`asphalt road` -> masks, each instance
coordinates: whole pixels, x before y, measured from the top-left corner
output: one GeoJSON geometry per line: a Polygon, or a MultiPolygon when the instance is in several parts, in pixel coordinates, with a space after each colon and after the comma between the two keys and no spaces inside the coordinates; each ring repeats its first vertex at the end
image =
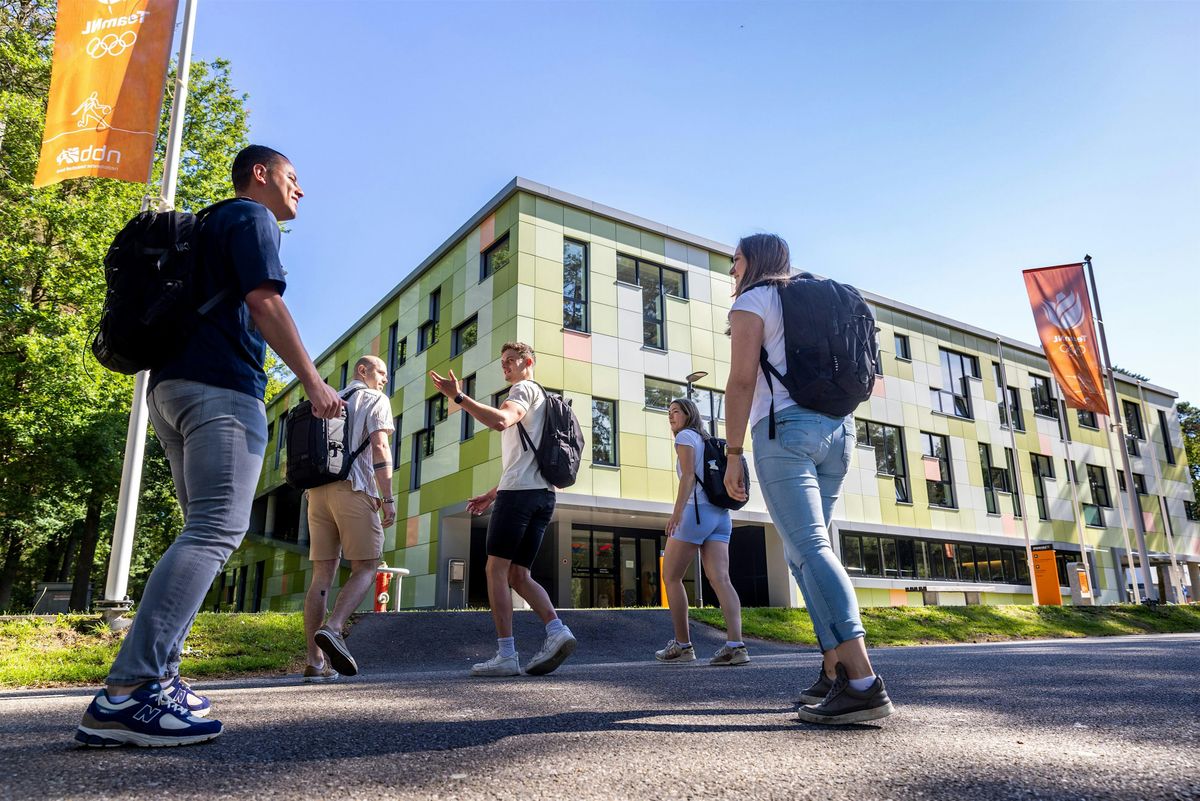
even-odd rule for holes
{"type": "MultiPolygon", "coordinates": [[[[439,799],[798,799],[1200,799],[1200,634],[887,649],[872,652],[877,668],[887,681],[898,713],[881,723],[833,729],[796,723],[790,699],[815,675],[819,659],[814,652],[751,642],[752,665],[736,668],[656,664],[651,652],[670,636],[663,612],[590,613],[566,611],[563,618],[582,637],[574,659],[548,677],[469,679],[464,668],[491,648],[486,615],[382,615],[361,625],[348,642],[363,662],[363,675],[334,685],[301,685],[291,678],[205,684],[227,729],[222,737],[205,745],[167,749],[82,749],[71,738],[90,691],[0,692],[0,799],[434,798],[439,799]]],[[[537,623],[524,614],[518,627],[518,646],[527,658],[537,646],[537,623]]],[[[693,637],[707,655],[722,639],[716,632],[696,630],[693,637]]]]}

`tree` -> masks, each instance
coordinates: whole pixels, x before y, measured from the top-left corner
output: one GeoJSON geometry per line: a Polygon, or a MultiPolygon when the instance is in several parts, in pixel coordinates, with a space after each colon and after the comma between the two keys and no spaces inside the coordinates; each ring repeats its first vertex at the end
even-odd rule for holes
{"type": "Polygon", "coordinates": [[[1176,406],[1184,441],[1185,454],[1188,462],[1195,501],[1200,504],[1200,408],[1186,401],[1180,401],[1176,406]]]}
{"type": "MultiPolygon", "coordinates": [[[[47,0],[21,0],[0,5],[0,309],[0,402],[7,412],[0,420],[0,610],[28,605],[35,580],[70,575],[73,560],[77,603],[81,603],[88,583],[103,575],[107,549],[100,534],[111,526],[132,392],[132,378],[107,372],[90,356],[89,343],[101,311],[104,287],[101,263],[111,238],[140,207],[147,187],[104,179],[77,179],[33,190],[49,86],[55,5],[47,0]]],[[[232,158],[247,142],[246,97],[233,89],[228,61],[192,63],[176,207],[193,210],[232,194],[229,175],[232,158]]],[[[148,444],[131,585],[136,588],[177,531],[180,523],[167,466],[154,440],[148,444]]],[[[174,83],[171,69],[158,138],[155,176],[151,188],[159,185],[174,83]]]]}

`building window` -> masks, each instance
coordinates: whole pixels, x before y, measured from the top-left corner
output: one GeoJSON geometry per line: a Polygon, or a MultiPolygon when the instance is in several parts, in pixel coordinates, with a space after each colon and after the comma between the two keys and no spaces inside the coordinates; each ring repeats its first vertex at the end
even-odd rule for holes
{"type": "Polygon", "coordinates": [[[911,354],[909,338],[907,335],[899,334],[894,334],[894,340],[895,358],[905,361],[911,361],[911,354]]]}
{"type": "Polygon", "coordinates": [[[986,443],[979,443],[979,449],[986,506],[988,514],[999,515],[998,501],[996,495],[997,490],[1007,491],[1007,478],[1002,470],[994,466],[992,462],[990,445],[986,443]]]}
{"type": "Polygon", "coordinates": [[[389,380],[386,391],[389,398],[394,395],[395,387],[398,383],[395,379],[395,374],[397,369],[398,349],[399,344],[398,339],[398,323],[392,323],[389,328],[388,337],[387,365],[389,380]]]}
{"type": "Polygon", "coordinates": [[[1065,438],[1065,441],[1069,443],[1073,441],[1070,431],[1069,417],[1065,400],[1059,398],[1059,410],[1060,430],[1065,438]]]}
{"type": "Polygon", "coordinates": [[[511,257],[508,234],[505,234],[482,253],[480,259],[480,281],[484,280],[509,264],[511,257]]]}
{"type": "Polygon", "coordinates": [[[1057,419],[1058,409],[1052,394],[1049,378],[1030,373],[1031,385],[1031,391],[1033,402],[1033,412],[1038,415],[1057,419]]]}
{"type": "Polygon", "coordinates": [[[393,470],[399,467],[400,449],[400,443],[403,434],[402,423],[402,415],[398,415],[394,417],[394,426],[393,437],[391,445],[391,454],[393,470]]]}
{"type": "Polygon", "coordinates": [[[475,345],[478,337],[478,324],[477,317],[474,316],[454,329],[452,333],[451,355],[455,356],[475,345]]]}
{"type": "MultiPolygon", "coordinates": [[[[1148,493],[1144,474],[1133,473],[1133,482],[1135,492],[1140,495],[1147,495],[1148,493]]],[[[1120,492],[1126,492],[1126,484],[1124,470],[1117,470],[1118,486],[1120,492]]]]}
{"type": "Polygon", "coordinates": [[[1195,521],[1200,520],[1200,504],[1188,501],[1184,501],[1184,506],[1185,518],[1190,521],[1195,521]]]}
{"type": "Polygon", "coordinates": [[[1030,455],[1039,519],[1044,520],[1050,520],[1045,482],[1048,479],[1054,479],[1054,473],[1053,462],[1051,458],[1041,454],[1033,453],[1030,455]]]}
{"type": "Polygon", "coordinates": [[[1126,429],[1126,433],[1130,436],[1144,441],[1146,439],[1143,428],[1140,410],[1137,404],[1127,400],[1122,400],[1122,408],[1125,420],[1126,429]]]}
{"type": "Polygon", "coordinates": [[[496,393],[493,397],[493,402],[492,404],[494,408],[499,409],[507,399],[511,389],[511,387],[506,387],[506,388],[496,393]]]}
{"type": "Polygon", "coordinates": [[[1007,427],[1009,423],[1009,410],[1011,409],[1015,430],[1024,432],[1025,428],[1020,398],[1019,389],[1011,384],[1007,384],[1008,404],[1003,403],[1003,392],[1006,382],[1002,381],[1001,370],[999,363],[993,363],[998,391],[998,408],[1001,425],[1007,427]]]}
{"type": "Polygon", "coordinates": [[[652,409],[667,410],[672,400],[683,397],[685,393],[685,386],[678,383],[650,377],[645,377],[645,407],[652,409]]]}
{"type": "Polygon", "coordinates": [[[874,449],[877,475],[888,476],[893,479],[896,502],[907,503],[911,502],[904,450],[902,430],[898,427],[862,420],[856,420],[856,434],[859,444],[868,445],[874,449]]]}
{"type": "MultiPolygon", "coordinates": [[[[475,428],[475,421],[474,417],[465,411],[460,409],[459,413],[462,418],[461,440],[465,441],[473,436],[475,428]]],[[[474,397],[476,383],[476,379],[474,374],[462,380],[461,390],[465,396],[474,397]]]]}
{"type": "Polygon", "coordinates": [[[645,346],[663,350],[667,349],[665,330],[665,297],[670,296],[686,299],[686,273],[618,254],[617,259],[617,281],[640,286],[642,290],[643,312],[643,341],[645,346]]]}
{"type": "Polygon", "coordinates": [[[924,457],[927,461],[926,480],[929,505],[950,508],[956,508],[953,488],[948,437],[921,431],[924,457]],[[936,463],[936,470],[927,469],[936,463]],[[938,478],[928,477],[935,472],[938,478]]]}
{"type": "Polygon", "coordinates": [[[1080,427],[1098,430],[1098,424],[1095,412],[1088,410],[1077,410],[1077,420],[1080,427]]]}
{"type": "Polygon", "coordinates": [[[1168,419],[1165,413],[1162,409],[1157,409],[1157,413],[1164,450],[1167,462],[1171,465],[1176,465],[1176,455],[1172,444],[1168,419]]]}
{"type": "Polygon", "coordinates": [[[1105,527],[1103,509],[1099,505],[1092,503],[1081,503],[1084,521],[1086,526],[1101,528],[1105,527]]]}
{"type": "Polygon", "coordinates": [[[702,419],[706,424],[711,434],[717,436],[716,422],[724,420],[724,405],[725,393],[719,390],[692,387],[690,397],[696,403],[702,419]]]}
{"type": "Polygon", "coordinates": [[[414,433],[413,438],[413,446],[411,467],[410,490],[418,490],[421,485],[421,469],[424,459],[432,453],[432,430],[423,429],[414,433]]]}
{"type": "Polygon", "coordinates": [[[931,541],[904,537],[879,536],[847,532],[841,534],[841,554],[847,573],[853,576],[942,581],[963,581],[1029,584],[1028,566],[1023,549],[1013,547],[931,541]]]}
{"type": "Polygon", "coordinates": [[[588,307],[588,272],[587,245],[565,238],[563,256],[563,265],[564,329],[585,332],[589,330],[588,307]]]}
{"type": "Polygon", "coordinates": [[[1018,490],[1018,482],[1016,472],[1016,463],[1015,456],[1011,448],[1005,447],[1005,453],[1009,487],[1008,491],[1011,495],[1014,517],[1021,518],[1023,514],[1020,493],[1018,490]]]}
{"type": "Polygon", "coordinates": [[[976,357],[940,348],[942,388],[930,388],[934,410],[966,419],[973,419],[970,397],[969,377],[979,378],[979,370],[978,361],[976,357]]]}
{"type": "Polygon", "coordinates": [[[275,421],[268,421],[267,438],[267,443],[269,444],[273,442],[274,437],[274,433],[275,421]]]}
{"type": "Polygon", "coordinates": [[[418,332],[418,353],[423,352],[436,343],[440,332],[440,288],[432,291],[429,300],[429,316],[426,322],[421,325],[418,332]]]}
{"type": "Polygon", "coordinates": [[[274,460],[274,467],[279,469],[282,455],[286,448],[286,420],[287,414],[285,410],[278,418],[278,436],[274,460]]]}
{"type": "Polygon", "coordinates": [[[592,459],[594,464],[618,466],[617,437],[617,405],[615,401],[598,398],[592,398],[592,459]]]}
{"type": "Polygon", "coordinates": [[[343,362],[339,369],[339,390],[344,390],[348,383],[348,362],[343,362]]]}
{"type": "Polygon", "coordinates": [[[448,405],[446,396],[440,393],[427,399],[425,421],[425,427],[431,429],[439,423],[444,422],[448,416],[448,405]]]}
{"type": "Polygon", "coordinates": [[[1112,508],[1112,501],[1104,467],[1088,464],[1086,468],[1092,499],[1096,505],[1107,508],[1112,508]]]}

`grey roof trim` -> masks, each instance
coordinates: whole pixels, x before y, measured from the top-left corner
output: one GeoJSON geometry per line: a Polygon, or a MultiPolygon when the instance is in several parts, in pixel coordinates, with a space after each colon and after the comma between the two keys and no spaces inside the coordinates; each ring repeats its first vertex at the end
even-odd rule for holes
{"type": "MultiPolygon", "coordinates": [[[[330,356],[358,329],[417,281],[425,270],[442,258],[464,236],[516,192],[521,191],[652,232],[689,244],[729,256],[735,251],[733,247],[701,236],[682,231],[642,217],[592,201],[516,175],[512,180],[485,204],[391,290],[313,360],[315,364],[330,356]]],[[[999,339],[1008,347],[1015,348],[1036,356],[1043,356],[1041,348],[895,300],[860,289],[865,299],[870,302],[954,328],[984,339],[999,339]]],[[[1143,381],[1143,388],[1177,399],[1177,392],[1143,381]]],[[[282,396],[299,383],[293,378],[278,395],[282,396]]],[[[1127,376],[1124,382],[1136,387],[1136,379],[1127,376]]]]}

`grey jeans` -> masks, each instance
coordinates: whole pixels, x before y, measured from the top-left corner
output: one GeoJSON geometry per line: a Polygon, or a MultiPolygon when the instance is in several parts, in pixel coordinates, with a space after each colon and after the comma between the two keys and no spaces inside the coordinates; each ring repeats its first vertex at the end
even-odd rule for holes
{"type": "Polygon", "coordinates": [[[156,386],[149,396],[149,416],[169,461],[185,523],[180,534],[153,569],[138,607],[134,622],[106,679],[109,685],[130,685],[177,676],[183,644],[215,577],[242,540],[247,529],[266,444],[266,419],[264,402],[244,393],[187,380],[166,380],[156,386]]]}

